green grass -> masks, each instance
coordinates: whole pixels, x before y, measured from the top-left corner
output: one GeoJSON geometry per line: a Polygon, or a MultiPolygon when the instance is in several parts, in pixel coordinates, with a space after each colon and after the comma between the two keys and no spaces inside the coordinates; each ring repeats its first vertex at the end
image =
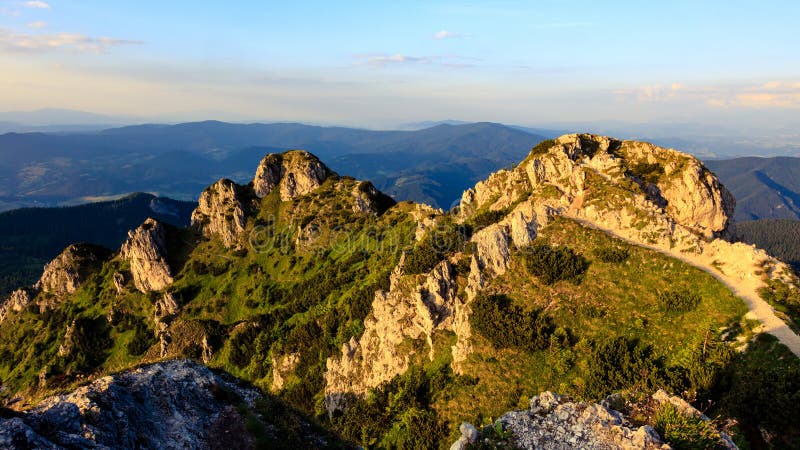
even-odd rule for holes
{"type": "Polygon", "coordinates": [[[498,350],[480,336],[475,336],[475,351],[464,365],[465,373],[479,380],[475,385],[462,387],[452,400],[437,405],[438,410],[451,424],[466,420],[480,425],[510,409],[525,407],[528,398],[546,389],[583,398],[586,380],[591,343],[615,336],[624,336],[651,345],[655,354],[664,357],[664,366],[686,365],[698,343],[702,343],[707,331],[738,325],[747,309],[743,302],[709,274],[656,252],[627,244],[600,231],[587,228],[567,219],[557,220],[541,231],[540,238],[552,245],[566,245],[591,261],[582,283],[577,286],[565,280],[547,286],[525,271],[521,255],[514,255],[510,269],[505,275],[490,281],[485,293],[502,293],[525,309],[541,309],[553,319],[555,326],[568,330],[575,344],[569,348],[561,346],[536,352],[526,352],[509,349],[498,350]],[[697,293],[702,299],[695,309],[679,315],[664,310],[658,300],[659,292],[680,288],[697,293]],[[594,260],[594,250],[611,247],[621,249],[629,254],[623,263],[605,263],[594,260]]]}

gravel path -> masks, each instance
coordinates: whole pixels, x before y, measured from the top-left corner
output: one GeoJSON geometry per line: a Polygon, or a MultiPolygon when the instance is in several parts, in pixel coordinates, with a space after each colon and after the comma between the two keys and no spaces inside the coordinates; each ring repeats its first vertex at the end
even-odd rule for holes
{"type": "Polygon", "coordinates": [[[759,277],[753,277],[742,279],[733,277],[722,273],[702,258],[698,256],[669,250],[659,247],[641,243],[619,235],[612,230],[597,225],[584,219],[571,217],[584,225],[603,231],[615,237],[634,245],[650,249],[682,261],[692,266],[702,270],[710,274],[725,285],[737,296],[745,302],[753,318],[761,322],[763,326],[763,331],[774,336],[800,359],[800,337],[786,323],[776,316],[774,309],[758,295],[758,289],[764,286],[759,277]]]}

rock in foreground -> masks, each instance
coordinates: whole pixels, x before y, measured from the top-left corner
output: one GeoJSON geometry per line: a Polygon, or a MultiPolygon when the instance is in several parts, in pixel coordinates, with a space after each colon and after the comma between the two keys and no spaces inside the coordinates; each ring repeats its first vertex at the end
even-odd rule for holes
{"type": "MultiPolygon", "coordinates": [[[[68,394],[48,398],[32,410],[10,419],[0,419],[0,448],[88,449],[94,448],[132,449],[137,448],[182,449],[225,448],[230,450],[252,448],[257,444],[245,425],[254,419],[242,416],[242,406],[250,411],[262,396],[255,389],[243,387],[199,364],[186,360],[178,360],[153,364],[120,374],[101,378],[68,394]]],[[[264,424],[267,441],[274,427],[264,424]]],[[[325,443],[313,439],[308,445],[313,447],[325,443]]],[[[276,442],[285,437],[274,436],[276,442]]]]}

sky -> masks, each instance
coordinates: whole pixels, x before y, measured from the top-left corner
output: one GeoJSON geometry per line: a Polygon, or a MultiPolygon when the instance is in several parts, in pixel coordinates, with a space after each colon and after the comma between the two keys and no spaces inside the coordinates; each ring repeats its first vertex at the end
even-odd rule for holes
{"type": "Polygon", "coordinates": [[[783,127],[800,127],[800,1],[591,1],[571,0],[446,2],[432,1],[156,1],[0,0],[0,111],[66,108],[105,114],[155,118],[189,117],[228,120],[284,120],[371,127],[390,127],[407,122],[448,119],[503,122],[530,126],[579,121],[676,122],[783,127]]]}

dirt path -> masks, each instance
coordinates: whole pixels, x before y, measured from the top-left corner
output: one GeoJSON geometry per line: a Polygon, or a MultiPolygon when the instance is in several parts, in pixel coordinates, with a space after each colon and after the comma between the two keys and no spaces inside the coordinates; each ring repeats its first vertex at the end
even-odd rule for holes
{"type": "Polygon", "coordinates": [[[719,271],[702,258],[638,242],[617,234],[613,230],[598,226],[594,223],[575,217],[571,218],[586,226],[603,231],[615,237],[634,245],[650,249],[682,261],[692,266],[709,273],[731,290],[737,296],[743,300],[747,306],[751,316],[763,324],[763,331],[774,336],[800,359],[800,337],[775,315],[773,308],[759,296],[758,289],[764,285],[757,277],[741,279],[735,278],[719,271]]]}

